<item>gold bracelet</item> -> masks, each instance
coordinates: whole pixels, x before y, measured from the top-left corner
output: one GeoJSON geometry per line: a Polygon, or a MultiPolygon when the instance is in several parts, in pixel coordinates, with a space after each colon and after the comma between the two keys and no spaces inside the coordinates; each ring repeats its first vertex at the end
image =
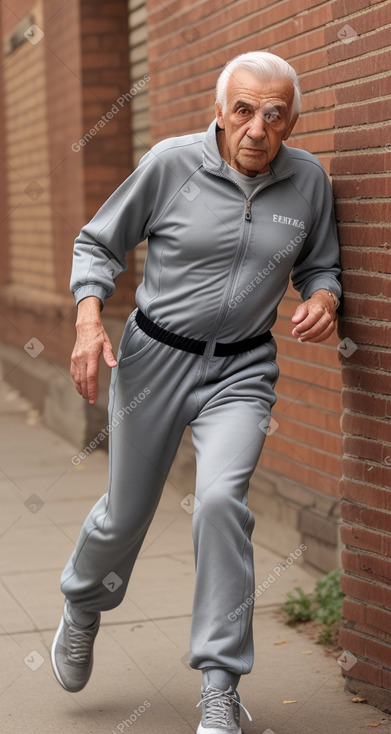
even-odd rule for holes
{"type": "Polygon", "coordinates": [[[338,298],[335,293],[331,292],[332,291],[327,291],[327,295],[331,297],[333,300],[335,308],[338,309],[340,302],[338,298]]]}

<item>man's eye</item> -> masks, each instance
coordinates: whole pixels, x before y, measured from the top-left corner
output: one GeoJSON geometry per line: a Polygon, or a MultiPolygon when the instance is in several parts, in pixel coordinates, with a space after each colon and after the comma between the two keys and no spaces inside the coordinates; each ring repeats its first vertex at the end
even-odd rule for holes
{"type": "Polygon", "coordinates": [[[244,116],[248,114],[249,114],[249,110],[245,108],[241,108],[237,111],[239,115],[244,116]]]}
{"type": "Polygon", "coordinates": [[[276,121],[280,119],[280,115],[276,112],[266,112],[265,114],[264,112],[264,117],[265,121],[269,123],[272,122],[276,121]]]}

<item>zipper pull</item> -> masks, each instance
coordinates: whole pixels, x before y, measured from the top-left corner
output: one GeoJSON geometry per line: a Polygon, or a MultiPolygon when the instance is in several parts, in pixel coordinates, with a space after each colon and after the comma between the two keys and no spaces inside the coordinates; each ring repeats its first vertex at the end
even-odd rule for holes
{"type": "Polygon", "coordinates": [[[251,221],[251,201],[249,198],[246,203],[246,207],[245,218],[247,221],[251,221]]]}

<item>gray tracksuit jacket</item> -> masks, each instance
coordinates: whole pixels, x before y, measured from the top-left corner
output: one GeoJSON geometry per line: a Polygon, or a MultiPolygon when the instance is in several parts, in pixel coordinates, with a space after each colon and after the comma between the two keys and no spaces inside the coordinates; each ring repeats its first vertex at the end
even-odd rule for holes
{"type": "Polygon", "coordinates": [[[287,287],[290,273],[294,286],[305,300],[322,287],[340,296],[338,242],[334,217],[331,187],[325,172],[316,158],[308,152],[282,146],[270,166],[270,175],[249,199],[230,175],[230,168],[220,155],[216,139],[216,123],[215,119],[206,132],[167,139],[154,146],[141,160],[136,170],[120,185],[76,238],[71,285],[77,303],[87,296],[97,296],[103,301],[114,293],[116,276],[126,269],[125,253],[147,238],[148,248],[143,280],[136,292],[136,305],[151,319],[170,331],[198,339],[231,342],[257,335],[271,328],[276,318],[278,305],[287,287]]]}

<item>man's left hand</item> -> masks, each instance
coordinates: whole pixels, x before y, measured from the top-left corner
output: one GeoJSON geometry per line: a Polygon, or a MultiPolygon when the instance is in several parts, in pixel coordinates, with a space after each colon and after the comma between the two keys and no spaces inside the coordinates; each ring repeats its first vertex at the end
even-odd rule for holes
{"type": "Polygon", "coordinates": [[[292,332],[293,336],[301,341],[307,341],[315,343],[321,342],[327,339],[334,331],[337,319],[336,308],[333,298],[326,290],[318,290],[307,300],[298,306],[291,320],[295,325],[292,332]]]}

